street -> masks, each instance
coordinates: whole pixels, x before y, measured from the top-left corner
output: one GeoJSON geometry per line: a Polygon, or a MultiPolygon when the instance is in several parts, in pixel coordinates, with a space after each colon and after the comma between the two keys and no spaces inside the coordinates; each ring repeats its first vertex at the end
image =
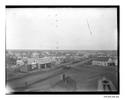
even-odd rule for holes
{"type": "Polygon", "coordinates": [[[79,63],[71,65],[69,66],[72,66],[68,68],[66,67],[60,67],[53,70],[48,71],[44,73],[41,72],[30,75],[8,82],[8,83],[14,90],[19,91],[59,91],[57,90],[61,91],[61,90],[65,91],[64,86],[58,84],[64,83],[63,82],[61,77],[63,73],[64,74],[68,77],[71,78],[75,83],[76,81],[76,87],[77,87],[76,91],[95,91],[97,90],[98,80],[102,78],[104,76],[111,80],[116,87],[117,89],[117,80],[116,82],[117,77],[116,73],[117,73],[116,69],[111,67],[111,68],[99,66],[84,65],[84,62],[79,62],[79,63]]]}

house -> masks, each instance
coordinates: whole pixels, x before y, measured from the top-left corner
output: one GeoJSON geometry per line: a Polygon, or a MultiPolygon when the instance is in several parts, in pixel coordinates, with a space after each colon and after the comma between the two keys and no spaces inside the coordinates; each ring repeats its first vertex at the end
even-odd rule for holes
{"type": "Polygon", "coordinates": [[[115,66],[115,63],[113,59],[108,57],[98,57],[92,60],[92,65],[107,66],[115,66]]]}
{"type": "Polygon", "coordinates": [[[32,66],[32,69],[38,68],[36,69],[42,69],[51,68],[51,63],[54,61],[52,59],[48,57],[43,57],[45,58],[32,58],[28,59],[27,64],[32,66]]]}
{"type": "Polygon", "coordinates": [[[51,64],[52,66],[52,59],[48,58],[50,57],[45,57],[43,58],[28,58],[27,61],[27,65],[26,63],[23,67],[19,67],[21,68],[21,71],[25,72],[37,70],[48,70],[52,68],[51,64]]]}
{"type": "Polygon", "coordinates": [[[66,57],[64,56],[54,56],[50,58],[52,59],[51,60],[57,65],[62,63],[66,57]]]}
{"type": "Polygon", "coordinates": [[[23,60],[19,59],[16,61],[16,65],[20,66],[24,65],[24,64],[23,60]]]}
{"type": "Polygon", "coordinates": [[[31,56],[33,57],[31,58],[39,58],[39,53],[37,52],[33,52],[31,56]]]}

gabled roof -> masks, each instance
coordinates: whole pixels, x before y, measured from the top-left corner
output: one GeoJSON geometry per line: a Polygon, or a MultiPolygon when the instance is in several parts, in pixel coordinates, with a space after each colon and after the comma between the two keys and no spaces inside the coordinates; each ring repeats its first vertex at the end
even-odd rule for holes
{"type": "Polygon", "coordinates": [[[38,63],[39,64],[43,64],[52,62],[52,59],[50,58],[29,58],[28,60],[28,64],[34,64],[38,63]]]}
{"type": "Polygon", "coordinates": [[[109,57],[96,57],[98,58],[94,58],[93,61],[108,61],[109,59],[109,57]]]}

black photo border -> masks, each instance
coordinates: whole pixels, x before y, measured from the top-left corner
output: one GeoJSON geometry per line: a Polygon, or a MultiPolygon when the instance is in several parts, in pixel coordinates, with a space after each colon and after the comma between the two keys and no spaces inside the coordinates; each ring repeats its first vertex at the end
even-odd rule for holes
{"type": "MultiPolygon", "coordinates": [[[[5,9],[8,8],[14,9],[15,8],[116,8],[117,10],[117,47],[118,63],[118,82],[117,80],[118,84],[118,90],[116,91],[109,92],[93,91],[85,92],[87,91],[83,92],[82,91],[72,92],[14,92],[6,94],[8,95],[120,95],[120,71],[119,73],[120,69],[120,6],[118,5],[5,5],[5,9]]],[[[5,23],[5,53],[6,51],[6,21],[5,23]]],[[[5,75],[5,79],[6,79],[6,75],[5,75]]],[[[4,73],[6,74],[6,72],[4,73]]],[[[6,80],[5,81],[6,84],[6,80]]],[[[5,64],[6,66],[6,63],[5,64]]]]}

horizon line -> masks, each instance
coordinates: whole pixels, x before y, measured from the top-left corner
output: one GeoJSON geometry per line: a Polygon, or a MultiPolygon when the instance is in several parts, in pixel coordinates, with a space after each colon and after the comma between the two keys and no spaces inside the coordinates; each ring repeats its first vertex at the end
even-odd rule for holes
{"type": "MultiPolygon", "coordinates": [[[[57,51],[62,50],[79,50],[77,49],[4,49],[7,50],[59,50],[57,51]]],[[[113,51],[113,50],[117,51],[117,49],[81,49],[78,51],[83,50],[90,50],[88,51],[93,50],[106,50],[113,51]]]]}

